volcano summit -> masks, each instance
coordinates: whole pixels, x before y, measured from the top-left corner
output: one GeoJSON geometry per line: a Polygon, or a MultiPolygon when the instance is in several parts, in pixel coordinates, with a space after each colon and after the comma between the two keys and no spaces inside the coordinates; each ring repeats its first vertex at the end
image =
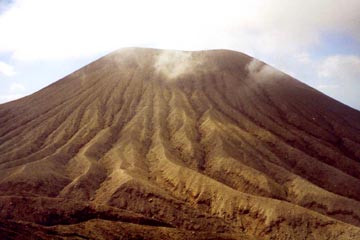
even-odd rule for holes
{"type": "Polygon", "coordinates": [[[0,106],[0,238],[11,239],[35,238],[41,239],[265,239],[360,239],[360,112],[342,104],[262,62],[238,52],[223,50],[188,52],[133,48],[127,48],[112,53],[86,66],[32,95],[0,106]]]}

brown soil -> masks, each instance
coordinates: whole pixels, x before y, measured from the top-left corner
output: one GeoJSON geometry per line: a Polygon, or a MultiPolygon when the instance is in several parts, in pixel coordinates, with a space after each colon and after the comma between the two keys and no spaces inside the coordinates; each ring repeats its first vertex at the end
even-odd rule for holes
{"type": "Polygon", "coordinates": [[[32,95],[0,106],[0,239],[257,239],[360,239],[360,112],[344,105],[263,63],[241,53],[223,50],[188,52],[133,48],[126,48],[110,54],[88,65],[32,95]]]}

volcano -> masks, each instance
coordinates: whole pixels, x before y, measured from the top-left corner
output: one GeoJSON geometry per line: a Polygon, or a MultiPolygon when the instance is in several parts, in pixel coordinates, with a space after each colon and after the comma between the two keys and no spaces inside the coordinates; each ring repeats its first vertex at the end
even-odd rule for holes
{"type": "Polygon", "coordinates": [[[330,98],[314,89],[260,61],[238,52],[226,50],[196,51],[192,52],[136,48],[125,48],[106,55],[45,88],[25,98],[0,105],[0,238],[6,239],[275,239],[360,239],[360,112],[330,98]]]}

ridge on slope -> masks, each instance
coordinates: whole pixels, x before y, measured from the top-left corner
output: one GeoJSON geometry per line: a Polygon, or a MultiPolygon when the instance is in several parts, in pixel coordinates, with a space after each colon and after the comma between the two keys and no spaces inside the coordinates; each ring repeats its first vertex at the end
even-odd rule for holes
{"type": "MultiPolygon", "coordinates": [[[[174,238],[187,235],[186,230],[216,234],[229,233],[228,238],[240,238],[240,233],[261,238],[360,239],[360,113],[338,102],[259,61],[241,53],[224,50],[189,52],[134,48],[128,48],[112,53],[82,68],[59,81],[30,96],[0,106],[0,217],[8,220],[10,229],[24,221],[39,225],[40,231],[49,231],[40,226],[67,224],[92,226],[93,219],[135,223],[145,228],[155,220],[157,228],[176,228],[179,232],[164,231],[174,238]],[[131,221],[124,217],[122,210],[131,215],[131,221]],[[22,214],[23,210],[38,214],[22,214]]],[[[60,228],[56,227],[61,232],[78,231],[60,228]]],[[[90,233],[82,233],[92,238],[90,233]]]]}

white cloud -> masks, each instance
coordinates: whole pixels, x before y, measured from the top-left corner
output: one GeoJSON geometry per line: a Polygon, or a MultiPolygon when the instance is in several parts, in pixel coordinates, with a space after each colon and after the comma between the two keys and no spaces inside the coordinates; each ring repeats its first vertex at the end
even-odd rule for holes
{"type": "Polygon", "coordinates": [[[14,82],[12,83],[11,83],[7,91],[0,93],[0,103],[4,103],[10,101],[18,99],[25,96],[26,94],[26,88],[23,83],[14,82]]]}
{"type": "Polygon", "coordinates": [[[20,98],[24,96],[23,94],[7,94],[3,95],[0,95],[0,103],[3,103],[15,100],[20,98]]]}
{"type": "Polygon", "coordinates": [[[315,87],[321,91],[324,91],[338,89],[339,87],[339,85],[333,84],[320,84],[315,87]]]}
{"type": "Polygon", "coordinates": [[[14,76],[16,73],[13,67],[10,65],[4,62],[0,61],[0,74],[7,76],[14,76]]]}
{"type": "Polygon", "coordinates": [[[246,68],[248,71],[248,77],[254,82],[263,83],[268,82],[268,83],[275,79],[285,76],[284,73],[270,66],[265,64],[257,59],[253,59],[250,63],[247,64],[246,68]]]}
{"type": "Polygon", "coordinates": [[[171,80],[185,74],[195,71],[200,64],[200,60],[195,59],[192,54],[192,52],[174,51],[167,51],[161,53],[156,59],[154,66],[159,73],[166,75],[167,79],[171,80]]]}
{"type": "Polygon", "coordinates": [[[140,0],[127,1],[123,0],[112,0],[94,1],[80,0],[76,1],[64,0],[51,1],[43,0],[16,0],[13,7],[0,16],[0,51],[12,51],[14,58],[23,60],[42,59],[59,59],[85,56],[126,46],[146,46],[181,49],[228,48],[247,52],[251,54],[262,53],[288,53],[301,52],[308,46],[319,42],[320,34],[325,31],[344,32],[360,40],[360,33],[358,25],[360,18],[360,0],[348,0],[342,4],[336,0],[294,0],[290,1],[276,0],[245,1],[229,0],[220,1],[208,0],[189,1],[191,0],[176,1],[156,0],[152,1],[140,0]]]}
{"type": "Polygon", "coordinates": [[[330,78],[335,79],[343,83],[360,83],[360,57],[353,55],[337,55],[326,58],[320,66],[319,71],[319,76],[325,78],[330,78]]]}
{"type": "Polygon", "coordinates": [[[294,56],[296,60],[300,63],[305,64],[310,64],[311,62],[311,58],[309,53],[305,52],[301,52],[299,53],[294,56]]]}
{"type": "Polygon", "coordinates": [[[10,93],[17,93],[25,91],[25,86],[23,84],[19,83],[12,83],[10,86],[10,93]]]}
{"type": "Polygon", "coordinates": [[[360,57],[352,55],[335,55],[327,58],[319,65],[318,74],[320,83],[317,88],[327,94],[349,105],[360,109],[360,99],[359,95],[360,77],[360,57]]]}

